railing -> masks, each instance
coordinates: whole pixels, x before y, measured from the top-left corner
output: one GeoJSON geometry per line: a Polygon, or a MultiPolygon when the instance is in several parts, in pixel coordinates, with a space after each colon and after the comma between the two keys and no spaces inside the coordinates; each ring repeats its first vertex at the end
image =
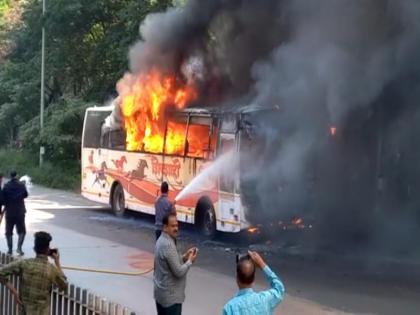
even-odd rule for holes
{"type": "MultiPolygon", "coordinates": [[[[70,283],[67,292],[65,293],[53,288],[51,295],[51,301],[50,314],[54,315],[135,315],[135,313],[127,308],[115,303],[110,302],[105,299],[70,283]]],[[[18,309],[15,298],[10,292],[5,285],[0,283],[0,315],[21,315],[18,309]]],[[[15,260],[14,258],[1,252],[0,259],[1,266],[7,264],[15,260]]],[[[19,291],[19,276],[12,276],[10,280],[19,291]]]]}

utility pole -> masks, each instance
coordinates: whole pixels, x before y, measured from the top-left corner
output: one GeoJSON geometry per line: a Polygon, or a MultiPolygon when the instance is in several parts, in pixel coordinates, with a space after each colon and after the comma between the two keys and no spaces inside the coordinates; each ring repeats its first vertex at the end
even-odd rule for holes
{"type": "MultiPolygon", "coordinates": [[[[42,134],[44,123],[44,115],[45,87],[45,31],[45,18],[46,4],[46,0],[41,0],[43,1],[42,6],[43,4],[42,13],[42,40],[41,63],[41,85],[40,108],[40,135],[42,134]]],[[[39,166],[42,166],[43,162],[43,156],[45,152],[45,149],[41,141],[39,156],[39,166]]]]}

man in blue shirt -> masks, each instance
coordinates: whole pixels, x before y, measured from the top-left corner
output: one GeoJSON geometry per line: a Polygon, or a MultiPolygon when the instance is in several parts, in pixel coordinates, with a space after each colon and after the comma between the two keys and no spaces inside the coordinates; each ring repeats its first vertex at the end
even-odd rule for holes
{"type": "Polygon", "coordinates": [[[272,314],[275,308],[283,299],[285,293],[285,289],[282,282],[270,268],[266,264],[259,254],[248,250],[248,255],[242,257],[238,259],[236,280],[240,291],[224,306],[223,315],[268,315],[272,314]],[[271,289],[256,293],[252,288],[254,282],[256,266],[260,268],[264,273],[270,285],[271,289]]]}

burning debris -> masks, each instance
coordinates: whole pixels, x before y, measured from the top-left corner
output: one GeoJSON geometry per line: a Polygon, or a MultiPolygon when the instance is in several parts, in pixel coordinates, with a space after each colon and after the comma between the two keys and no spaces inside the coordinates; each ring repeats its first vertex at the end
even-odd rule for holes
{"type": "Polygon", "coordinates": [[[264,225],[260,224],[256,226],[253,226],[247,229],[247,232],[251,234],[260,234],[264,231],[265,232],[274,233],[280,230],[285,230],[308,229],[312,229],[314,225],[304,223],[304,219],[300,217],[297,217],[293,218],[288,222],[284,221],[272,222],[267,225],[264,225]]]}

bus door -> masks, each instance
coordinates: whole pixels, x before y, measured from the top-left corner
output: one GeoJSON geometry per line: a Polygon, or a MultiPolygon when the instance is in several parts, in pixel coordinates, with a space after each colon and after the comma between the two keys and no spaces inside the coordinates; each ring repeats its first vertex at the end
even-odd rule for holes
{"type": "MultiPolygon", "coordinates": [[[[225,171],[224,169],[219,176],[219,190],[220,202],[219,204],[220,218],[222,221],[226,220],[230,221],[234,221],[237,214],[236,208],[239,201],[239,197],[235,193],[235,185],[237,173],[233,164],[232,167],[228,167],[225,171]]],[[[220,136],[219,153],[219,157],[231,151],[236,151],[235,134],[227,133],[221,133],[220,136]]]]}
{"type": "Polygon", "coordinates": [[[108,128],[104,128],[104,124],[101,129],[101,133],[100,146],[98,150],[98,161],[99,163],[97,173],[97,184],[99,188],[101,195],[105,197],[109,197],[110,193],[110,184],[108,183],[108,179],[107,170],[111,167],[109,159],[110,137],[110,131],[108,128]]]}
{"type": "Polygon", "coordinates": [[[90,198],[97,200],[104,197],[105,191],[104,184],[106,187],[106,175],[104,172],[107,163],[106,154],[102,148],[104,139],[102,129],[106,117],[110,115],[111,111],[97,110],[86,110],[83,133],[82,150],[82,193],[84,193],[90,198]]]}

